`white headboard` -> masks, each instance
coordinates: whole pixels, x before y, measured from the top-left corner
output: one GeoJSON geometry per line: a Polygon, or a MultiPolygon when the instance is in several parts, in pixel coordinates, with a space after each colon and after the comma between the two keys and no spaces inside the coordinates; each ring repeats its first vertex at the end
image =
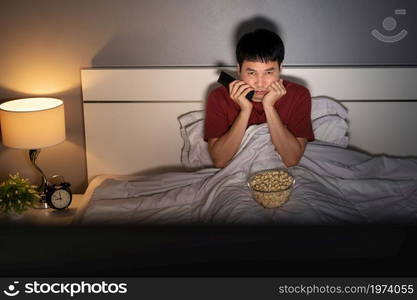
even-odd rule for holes
{"type": "MultiPolygon", "coordinates": [[[[137,174],[157,168],[169,169],[180,165],[180,152],[183,144],[180,134],[178,116],[189,111],[204,109],[205,100],[210,90],[218,86],[216,82],[220,69],[215,67],[168,67],[162,68],[88,69],[81,70],[82,87],[84,104],[84,117],[86,141],[87,169],[89,181],[98,174],[137,174]]],[[[376,154],[383,153],[402,156],[417,156],[417,120],[414,115],[417,110],[417,68],[385,68],[283,67],[283,76],[289,80],[304,84],[310,91],[312,96],[328,96],[341,102],[349,111],[350,145],[376,154]]]]}

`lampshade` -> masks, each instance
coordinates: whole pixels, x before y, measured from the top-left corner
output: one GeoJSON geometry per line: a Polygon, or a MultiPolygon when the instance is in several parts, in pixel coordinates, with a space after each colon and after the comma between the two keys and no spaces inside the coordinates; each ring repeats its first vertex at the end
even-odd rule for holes
{"type": "Polygon", "coordinates": [[[8,147],[20,149],[39,149],[55,145],[65,140],[65,118],[63,101],[55,98],[28,98],[9,101],[0,105],[0,120],[3,144],[8,147]]]}

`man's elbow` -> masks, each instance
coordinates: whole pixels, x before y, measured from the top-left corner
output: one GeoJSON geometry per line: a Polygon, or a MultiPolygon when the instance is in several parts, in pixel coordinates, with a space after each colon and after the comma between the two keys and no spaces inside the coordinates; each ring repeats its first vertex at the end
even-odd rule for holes
{"type": "Polygon", "coordinates": [[[284,162],[284,164],[287,168],[292,167],[294,167],[298,165],[298,162],[292,163],[288,163],[284,162]]]}
{"type": "Polygon", "coordinates": [[[284,165],[287,167],[293,167],[298,165],[300,161],[301,157],[300,158],[292,159],[283,160],[284,165]]]}
{"type": "Polygon", "coordinates": [[[211,157],[213,164],[213,166],[216,168],[223,168],[227,165],[229,161],[227,161],[223,159],[216,158],[212,156],[211,157]]]}
{"type": "Polygon", "coordinates": [[[213,160],[213,164],[215,168],[224,168],[227,164],[227,162],[217,160],[213,160]]]}
{"type": "Polygon", "coordinates": [[[209,150],[209,154],[212,161],[214,167],[217,168],[223,168],[227,165],[229,161],[226,160],[221,157],[216,156],[218,155],[213,155],[213,152],[209,150]]]}

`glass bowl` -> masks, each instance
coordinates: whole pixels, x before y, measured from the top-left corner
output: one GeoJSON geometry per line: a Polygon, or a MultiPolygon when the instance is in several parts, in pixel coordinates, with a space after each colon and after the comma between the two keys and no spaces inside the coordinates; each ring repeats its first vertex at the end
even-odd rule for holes
{"type": "Polygon", "coordinates": [[[281,168],[274,169],[263,170],[253,173],[248,177],[247,184],[251,192],[254,199],[265,208],[274,208],[279,207],[285,203],[288,200],[294,184],[295,180],[292,174],[287,169],[281,168]]]}

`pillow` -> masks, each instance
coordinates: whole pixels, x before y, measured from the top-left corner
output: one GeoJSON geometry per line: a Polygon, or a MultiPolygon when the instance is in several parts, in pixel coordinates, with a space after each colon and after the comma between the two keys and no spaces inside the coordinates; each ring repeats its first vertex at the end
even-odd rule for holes
{"type": "Polygon", "coordinates": [[[204,111],[192,111],[178,117],[181,127],[180,128],[181,135],[184,142],[183,147],[181,153],[181,162],[184,167],[189,168],[199,168],[212,167],[213,163],[209,154],[208,149],[208,143],[204,141],[204,111]]]}
{"type": "Polygon", "coordinates": [[[313,131],[315,136],[315,140],[328,143],[346,148],[348,146],[349,140],[347,134],[348,128],[348,124],[346,120],[348,113],[347,109],[335,100],[322,96],[312,97],[312,106],[311,115],[313,131]]]}
{"type": "Polygon", "coordinates": [[[316,141],[320,141],[329,143],[340,146],[346,148],[349,142],[348,137],[346,134],[348,130],[348,125],[346,121],[337,115],[328,115],[321,117],[312,121],[312,126],[316,141]]]}
{"type": "Polygon", "coordinates": [[[328,115],[337,115],[343,119],[347,118],[348,113],[347,109],[335,100],[322,96],[312,97],[312,102],[311,119],[314,120],[322,117],[328,115]]]}
{"type": "MultiPolygon", "coordinates": [[[[336,101],[325,97],[312,97],[312,125],[316,140],[343,147],[347,147],[349,141],[346,135],[348,129],[348,125],[345,119],[347,118],[347,109],[336,101]]],[[[208,145],[204,140],[204,119],[205,113],[202,109],[201,111],[192,111],[184,114],[178,117],[181,126],[180,131],[184,144],[181,153],[181,161],[183,165],[188,168],[199,168],[212,167],[213,163],[208,152],[208,145]]]]}

